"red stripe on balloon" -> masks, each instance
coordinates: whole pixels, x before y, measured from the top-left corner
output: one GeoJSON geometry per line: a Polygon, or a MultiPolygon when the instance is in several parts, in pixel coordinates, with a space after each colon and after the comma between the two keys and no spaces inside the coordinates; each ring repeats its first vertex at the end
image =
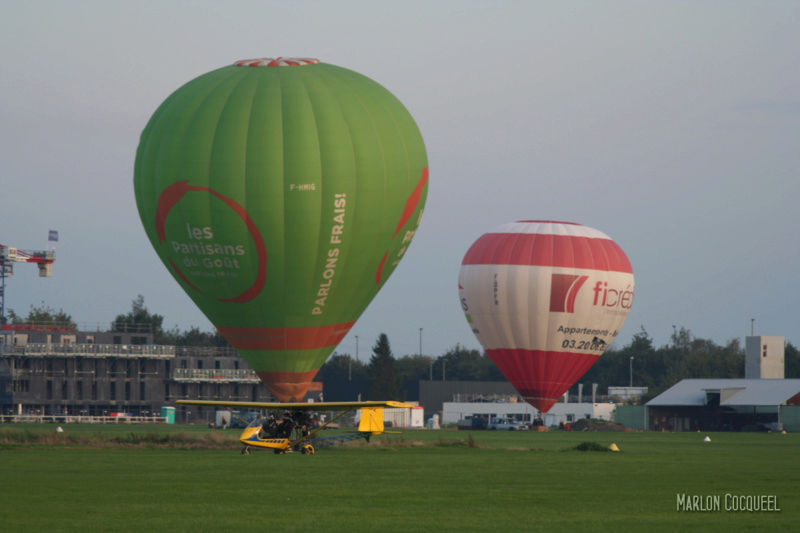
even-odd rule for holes
{"type": "MultiPolygon", "coordinates": [[[[394,233],[391,238],[393,240],[396,235],[401,231],[402,227],[406,224],[421,201],[423,190],[428,181],[428,167],[422,168],[422,175],[415,188],[407,199],[405,206],[397,225],[394,233]]],[[[381,284],[382,272],[389,252],[385,252],[376,272],[375,279],[376,284],[381,284]]]]}
{"type": "Polygon", "coordinates": [[[381,281],[382,271],[384,267],[385,262],[388,256],[388,252],[386,252],[381,260],[378,268],[376,272],[375,280],[376,284],[380,284],[381,281]]]}
{"type": "Polygon", "coordinates": [[[574,313],[574,307],[577,294],[580,289],[585,282],[588,278],[588,276],[580,276],[573,284],[570,288],[568,294],[566,304],[566,313],[574,313]]]}
{"type": "Polygon", "coordinates": [[[599,356],[593,354],[520,349],[489,349],[487,354],[525,400],[542,412],[547,412],[580,377],[595,363],[599,356]]]}
{"type": "Polygon", "coordinates": [[[247,350],[305,350],[325,348],[337,345],[352,327],[355,322],[351,322],[313,327],[298,327],[276,328],[261,327],[253,328],[222,326],[216,326],[217,330],[229,343],[233,348],[247,350]]]}
{"type": "Polygon", "coordinates": [[[167,259],[172,268],[181,279],[191,287],[199,292],[200,292],[200,289],[190,281],[186,277],[183,273],[174,263],[171,259],[167,259]]]}
{"type": "Polygon", "coordinates": [[[402,214],[392,238],[392,239],[397,235],[408,220],[409,220],[420,201],[422,196],[422,192],[428,180],[428,169],[426,166],[422,171],[422,175],[417,185],[407,200],[402,214]]]}
{"type": "Polygon", "coordinates": [[[155,221],[157,235],[161,244],[166,240],[165,229],[166,220],[169,213],[172,208],[183,196],[189,189],[188,182],[184,180],[173,183],[164,189],[159,197],[157,207],[155,221]]]}
{"type": "Polygon", "coordinates": [[[579,268],[632,273],[632,267],[627,257],[619,246],[613,240],[584,237],[547,234],[502,233],[490,233],[482,236],[469,248],[461,265],[513,265],[579,268]]]}

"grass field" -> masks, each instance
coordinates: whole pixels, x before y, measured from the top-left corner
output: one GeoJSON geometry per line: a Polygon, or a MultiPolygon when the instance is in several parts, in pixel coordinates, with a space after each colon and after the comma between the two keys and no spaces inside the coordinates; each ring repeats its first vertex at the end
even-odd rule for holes
{"type": "Polygon", "coordinates": [[[525,531],[739,531],[794,530],[800,519],[799,435],[712,433],[707,444],[700,433],[615,433],[406,431],[364,446],[327,448],[310,457],[294,454],[279,456],[265,452],[240,456],[236,430],[222,431],[193,426],[64,426],[66,432],[55,437],[53,426],[0,427],[0,529],[5,532],[38,530],[79,531],[91,530],[231,531],[237,528],[260,531],[489,531],[501,528],[525,531]],[[779,512],[725,512],[725,495],[777,495],[779,512]],[[676,510],[678,494],[721,497],[723,508],[717,512],[689,512],[676,510]],[[583,442],[620,446],[621,453],[575,450],[583,442]],[[203,446],[191,448],[198,439],[203,446]]]}

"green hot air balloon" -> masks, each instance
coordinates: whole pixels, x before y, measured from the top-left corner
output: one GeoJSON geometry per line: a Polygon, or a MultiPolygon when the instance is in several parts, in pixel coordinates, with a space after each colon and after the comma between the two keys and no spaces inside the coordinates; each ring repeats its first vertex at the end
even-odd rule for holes
{"type": "Polygon", "coordinates": [[[135,161],[134,188],[140,216],[150,241],[168,270],[220,332],[248,363],[280,401],[302,398],[315,374],[386,281],[406,251],[420,222],[428,187],[427,156],[419,130],[405,107],[381,85],[355,72],[311,59],[249,59],[209,72],[183,85],[160,105],[142,133],[135,161]]]}

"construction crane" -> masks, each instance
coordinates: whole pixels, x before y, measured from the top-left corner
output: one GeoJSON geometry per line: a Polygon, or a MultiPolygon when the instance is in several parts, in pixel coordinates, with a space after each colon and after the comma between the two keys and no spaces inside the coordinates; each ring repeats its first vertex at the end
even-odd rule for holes
{"type": "Polygon", "coordinates": [[[12,247],[0,244],[0,325],[6,324],[5,309],[5,295],[6,277],[13,275],[13,266],[14,262],[33,263],[37,264],[40,277],[50,277],[52,274],[52,265],[55,260],[55,255],[54,251],[27,251],[12,247]]]}

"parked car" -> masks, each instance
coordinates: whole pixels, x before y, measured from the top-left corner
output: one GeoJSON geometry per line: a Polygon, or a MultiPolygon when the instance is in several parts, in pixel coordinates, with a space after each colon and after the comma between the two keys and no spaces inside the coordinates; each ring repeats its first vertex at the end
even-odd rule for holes
{"type": "Polygon", "coordinates": [[[457,426],[458,430],[483,430],[487,429],[487,421],[485,418],[478,416],[472,416],[458,421],[457,426]]]}
{"type": "Polygon", "coordinates": [[[488,425],[488,429],[493,430],[508,430],[508,431],[525,430],[529,428],[524,424],[516,420],[509,418],[495,417],[490,420],[488,425]]]}

